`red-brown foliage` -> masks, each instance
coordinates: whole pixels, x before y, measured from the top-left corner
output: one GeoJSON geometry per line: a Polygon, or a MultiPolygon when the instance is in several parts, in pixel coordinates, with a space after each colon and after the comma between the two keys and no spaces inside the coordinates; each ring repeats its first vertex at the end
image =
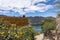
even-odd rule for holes
{"type": "Polygon", "coordinates": [[[0,16],[0,18],[4,18],[1,20],[7,22],[11,24],[16,24],[18,26],[23,26],[28,25],[28,18],[24,17],[16,17],[4,16],[0,16]]]}

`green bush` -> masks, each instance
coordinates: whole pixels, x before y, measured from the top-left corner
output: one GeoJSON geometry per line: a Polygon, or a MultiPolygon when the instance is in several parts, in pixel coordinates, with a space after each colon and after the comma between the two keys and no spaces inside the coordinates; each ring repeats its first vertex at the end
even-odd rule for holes
{"type": "Polygon", "coordinates": [[[50,18],[47,18],[43,20],[41,24],[41,27],[43,31],[45,31],[54,30],[56,27],[56,21],[55,20],[50,18]]]}

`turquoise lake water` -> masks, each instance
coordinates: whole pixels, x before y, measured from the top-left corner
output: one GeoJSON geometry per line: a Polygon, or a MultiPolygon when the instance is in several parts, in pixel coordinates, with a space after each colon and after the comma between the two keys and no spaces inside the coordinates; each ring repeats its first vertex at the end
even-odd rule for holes
{"type": "Polygon", "coordinates": [[[40,24],[31,24],[31,25],[35,32],[36,31],[37,32],[41,32],[42,30],[40,24]]]}

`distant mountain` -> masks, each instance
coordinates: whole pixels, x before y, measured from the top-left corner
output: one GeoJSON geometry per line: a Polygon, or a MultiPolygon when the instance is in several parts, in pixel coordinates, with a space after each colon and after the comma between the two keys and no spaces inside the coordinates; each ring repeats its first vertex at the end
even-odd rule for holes
{"type": "Polygon", "coordinates": [[[50,17],[44,17],[46,18],[50,18],[55,20],[57,18],[53,17],[49,16],[50,17]]]}
{"type": "Polygon", "coordinates": [[[44,21],[44,17],[39,16],[41,17],[37,16],[34,16],[36,17],[28,17],[29,21],[29,23],[33,24],[36,23],[40,23],[43,19],[44,21]]]}
{"type": "Polygon", "coordinates": [[[42,21],[43,20],[47,18],[56,19],[53,17],[45,17],[39,16],[41,17],[38,16],[34,16],[36,17],[28,17],[30,25],[31,24],[35,24],[36,23],[40,24],[42,21]]]}

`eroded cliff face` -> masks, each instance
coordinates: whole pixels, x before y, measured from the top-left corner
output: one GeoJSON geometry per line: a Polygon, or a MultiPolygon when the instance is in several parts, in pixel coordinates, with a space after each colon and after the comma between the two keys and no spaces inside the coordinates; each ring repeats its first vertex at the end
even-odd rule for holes
{"type": "Polygon", "coordinates": [[[59,14],[56,18],[56,25],[57,23],[56,28],[56,33],[57,39],[55,40],[60,40],[60,18],[59,14]]]}
{"type": "Polygon", "coordinates": [[[58,30],[60,34],[60,16],[58,16],[57,15],[56,20],[57,28],[56,26],[57,32],[58,30]]]}

